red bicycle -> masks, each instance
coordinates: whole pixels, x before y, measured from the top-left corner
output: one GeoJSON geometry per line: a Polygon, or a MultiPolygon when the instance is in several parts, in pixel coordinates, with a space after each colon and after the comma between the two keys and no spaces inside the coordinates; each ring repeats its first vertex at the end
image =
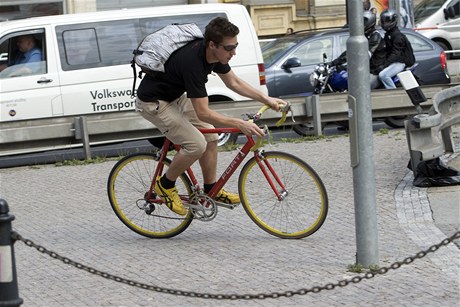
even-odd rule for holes
{"type": "MultiPolygon", "coordinates": [[[[167,238],[175,236],[183,232],[193,220],[210,221],[217,215],[219,207],[233,209],[238,205],[216,202],[214,198],[232,176],[240,164],[249,156],[251,157],[240,171],[238,182],[238,191],[242,206],[253,221],[266,232],[281,238],[304,238],[316,232],[325,221],[328,210],[328,196],[323,183],[317,173],[305,162],[294,155],[278,151],[264,151],[262,139],[254,140],[252,136],[246,135],[246,143],[237,151],[235,156],[209,193],[205,194],[191,168],[182,174],[175,183],[179,194],[188,211],[185,216],[178,215],[169,209],[156,194],[154,190],[155,179],[166,171],[171,162],[167,156],[170,151],[171,141],[167,139],[161,149],[152,153],[137,153],[126,156],[117,162],[111,171],[108,180],[108,196],[112,208],[120,220],[130,229],[143,236],[154,238],[167,238]]],[[[236,128],[216,128],[199,130],[203,133],[237,133],[242,131],[236,128]]],[[[269,107],[264,105],[256,114],[248,115],[249,119],[256,122],[269,107]]],[[[290,107],[289,105],[282,110],[283,116],[277,124],[280,125],[285,119],[290,107]]],[[[174,145],[175,150],[180,150],[179,146],[174,145]]]]}

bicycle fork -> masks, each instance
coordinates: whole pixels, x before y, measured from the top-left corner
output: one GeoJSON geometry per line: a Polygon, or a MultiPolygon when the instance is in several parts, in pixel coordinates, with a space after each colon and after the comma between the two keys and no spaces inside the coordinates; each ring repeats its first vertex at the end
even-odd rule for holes
{"type": "Polygon", "coordinates": [[[278,200],[278,201],[282,201],[288,196],[288,192],[278,175],[275,171],[272,166],[262,153],[264,152],[260,152],[255,155],[255,158],[264,176],[271,187],[278,200]],[[276,182],[280,188],[279,191],[274,183],[276,182]]]}

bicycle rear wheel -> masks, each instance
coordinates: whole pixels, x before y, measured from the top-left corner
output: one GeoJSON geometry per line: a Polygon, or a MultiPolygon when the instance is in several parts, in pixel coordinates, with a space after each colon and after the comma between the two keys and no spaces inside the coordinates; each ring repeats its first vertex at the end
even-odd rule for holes
{"type": "Polygon", "coordinates": [[[262,153],[263,158],[259,164],[254,156],[242,168],[238,182],[240,199],[245,210],[252,220],[265,231],[277,237],[297,239],[309,236],[318,230],[325,221],[328,210],[328,199],[325,187],[317,173],[304,161],[288,153],[272,151],[262,153]],[[266,171],[273,182],[277,191],[282,195],[282,200],[278,199],[261,169],[266,171]],[[279,177],[280,183],[276,181],[275,177],[279,177]]]}
{"type": "MultiPolygon", "coordinates": [[[[158,165],[155,154],[149,153],[136,153],[123,158],[113,167],[108,179],[107,190],[110,203],[112,208],[120,220],[128,227],[135,232],[141,235],[152,238],[167,238],[175,236],[181,233],[189,226],[193,219],[192,213],[190,211],[184,216],[178,215],[172,211],[164,204],[160,202],[150,202],[147,198],[147,193],[152,182],[155,170],[158,165]]],[[[180,195],[190,195],[192,192],[190,179],[183,173],[176,182],[176,186],[180,195]]],[[[164,161],[165,169],[170,164],[170,160],[166,159],[164,161]]],[[[159,197],[153,196],[150,199],[159,197]]]]}

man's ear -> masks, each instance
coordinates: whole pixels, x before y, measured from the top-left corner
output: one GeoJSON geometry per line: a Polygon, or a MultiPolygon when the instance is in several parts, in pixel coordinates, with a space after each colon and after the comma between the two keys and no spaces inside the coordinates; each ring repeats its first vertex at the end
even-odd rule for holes
{"type": "Polygon", "coordinates": [[[210,41],[209,44],[210,47],[215,49],[216,48],[218,47],[215,43],[214,41],[210,41]]]}

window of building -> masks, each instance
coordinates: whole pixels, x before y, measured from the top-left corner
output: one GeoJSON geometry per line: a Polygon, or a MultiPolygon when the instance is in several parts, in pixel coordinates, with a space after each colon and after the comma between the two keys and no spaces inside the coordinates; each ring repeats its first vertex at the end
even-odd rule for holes
{"type": "Polygon", "coordinates": [[[65,13],[65,0],[56,0],[58,1],[48,0],[45,1],[41,0],[29,1],[25,0],[23,1],[19,0],[12,4],[12,2],[4,3],[0,3],[0,21],[19,19],[42,16],[57,15],[65,13]]]}

